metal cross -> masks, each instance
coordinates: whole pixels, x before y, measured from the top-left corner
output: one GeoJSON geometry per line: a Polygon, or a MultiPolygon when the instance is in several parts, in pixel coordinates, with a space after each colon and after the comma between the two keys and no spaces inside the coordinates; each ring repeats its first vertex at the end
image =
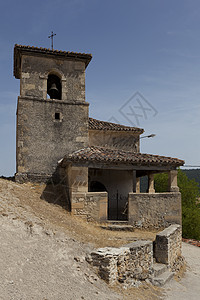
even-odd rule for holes
{"type": "Polygon", "coordinates": [[[50,38],[51,38],[51,47],[53,51],[53,37],[57,34],[52,33],[54,32],[52,31],[50,36],[47,37],[50,38]]]}

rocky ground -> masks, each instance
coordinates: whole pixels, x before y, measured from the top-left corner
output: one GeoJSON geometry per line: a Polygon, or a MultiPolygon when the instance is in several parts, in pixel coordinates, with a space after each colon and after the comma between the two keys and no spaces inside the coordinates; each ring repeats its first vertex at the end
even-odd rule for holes
{"type": "MultiPolygon", "coordinates": [[[[22,185],[4,179],[0,179],[0,300],[25,300],[29,299],[46,300],[54,299],[58,300],[79,299],[129,299],[143,300],[172,299],[178,299],[177,297],[173,298],[174,288],[179,292],[179,288],[186,287],[181,282],[185,282],[187,290],[191,290],[191,282],[186,280],[190,271],[186,273],[185,281],[178,282],[174,281],[172,286],[168,286],[165,290],[146,284],[138,288],[134,288],[127,290],[123,290],[120,285],[111,288],[96,275],[91,267],[85,260],[85,256],[94,248],[108,246],[119,246],[138,239],[147,239],[154,240],[156,232],[113,232],[100,228],[98,224],[90,223],[73,217],[60,206],[41,199],[45,187],[41,185],[22,184],[22,185]]],[[[191,278],[196,283],[200,278],[199,272],[195,268],[197,275],[191,278]]],[[[198,293],[196,298],[187,297],[191,299],[198,299],[199,291],[192,288],[193,294],[198,293]]],[[[189,247],[200,249],[190,245],[186,245],[189,247]]],[[[196,257],[200,254],[195,252],[196,257]]],[[[196,263],[194,259],[192,266],[196,263]]]]}

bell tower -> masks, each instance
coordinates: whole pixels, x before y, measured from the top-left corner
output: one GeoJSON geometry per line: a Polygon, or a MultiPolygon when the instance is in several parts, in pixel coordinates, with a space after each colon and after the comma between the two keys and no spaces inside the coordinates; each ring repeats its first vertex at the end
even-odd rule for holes
{"type": "Polygon", "coordinates": [[[15,78],[20,79],[20,94],[17,105],[17,115],[16,176],[16,180],[21,182],[28,181],[45,181],[53,175],[56,170],[57,162],[67,154],[82,148],[88,146],[88,109],[89,105],[85,100],[85,70],[92,58],[91,54],[69,52],[19,45],[15,45],[14,52],[14,74],[15,78]]]}

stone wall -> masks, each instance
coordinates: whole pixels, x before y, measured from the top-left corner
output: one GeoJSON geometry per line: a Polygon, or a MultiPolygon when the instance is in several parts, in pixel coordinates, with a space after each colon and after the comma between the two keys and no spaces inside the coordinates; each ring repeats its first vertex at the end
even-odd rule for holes
{"type": "Polygon", "coordinates": [[[88,105],[85,103],[80,104],[68,103],[58,100],[36,100],[19,97],[18,103],[17,126],[17,173],[22,176],[27,173],[30,179],[30,174],[41,177],[46,175],[52,175],[55,171],[57,166],[57,162],[69,153],[82,148],[88,146],[88,135],[87,131],[88,121],[88,105]],[[61,119],[56,121],[55,117],[55,113],[60,113],[61,119]]]}
{"type": "Polygon", "coordinates": [[[107,131],[93,130],[89,130],[89,145],[93,146],[97,146],[106,147],[112,149],[117,149],[129,151],[134,152],[139,152],[139,134],[135,134],[131,131],[127,132],[107,131]]]}
{"type": "Polygon", "coordinates": [[[166,264],[172,269],[174,268],[173,267],[176,263],[178,259],[181,255],[182,235],[181,225],[171,225],[171,226],[167,228],[158,234],[156,235],[156,239],[154,243],[154,257],[158,263],[161,263],[166,264]]]}
{"type": "Polygon", "coordinates": [[[105,222],[107,219],[107,203],[108,201],[107,192],[87,192],[83,193],[79,192],[72,192],[71,211],[73,215],[76,215],[85,218],[89,221],[89,220],[93,220],[99,222],[105,222]]]}
{"type": "Polygon", "coordinates": [[[100,277],[110,284],[113,284],[117,282],[126,283],[131,283],[132,280],[133,284],[135,280],[144,280],[150,277],[151,270],[153,265],[153,243],[150,241],[139,241],[124,246],[120,248],[104,248],[93,251],[89,257],[87,257],[87,261],[91,263],[94,266],[98,268],[98,272],[100,277]]]}
{"type": "Polygon", "coordinates": [[[46,55],[39,56],[30,54],[28,55],[23,55],[21,61],[20,96],[25,97],[32,97],[42,99],[47,99],[47,82],[48,74],[51,73],[58,75],[61,79],[62,85],[62,100],[79,101],[85,101],[85,63],[81,61],[75,61],[72,59],[58,58],[54,56],[53,58],[46,55]]]}
{"type": "MultiPolygon", "coordinates": [[[[175,224],[157,234],[155,242],[149,241],[139,241],[117,248],[106,247],[98,249],[86,257],[87,261],[96,268],[100,277],[110,284],[114,284],[118,282],[125,284],[127,286],[136,286],[141,283],[141,281],[148,279],[155,285],[155,277],[169,269],[169,270],[174,272],[178,271],[183,263],[183,259],[181,255],[182,235],[181,226],[176,224],[175,224]],[[156,263],[162,263],[160,265],[156,263]]],[[[171,275],[168,272],[165,276],[171,275]]],[[[161,276],[160,281],[164,280],[161,276]]]]}
{"type": "Polygon", "coordinates": [[[145,229],[160,229],[165,228],[173,224],[182,224],[181,196],[182,195],[178,192],[173,192],[169,193],[151,193],[153,194],[145,193],[129,193],[129,206],[128,219],[130,224],[138,228],[145,229]]]}
{"type": "Polygon", "coordinates": [[[18,98],[17,115],[17,163],[16,180],[24,182],[27,177],[29,181],[37,181],[37,175],[40,182],[43,178],[49,178],[56,170],[57,162],[69,153],[88,146],[88,108],[89,104],[85,102],[85,62],[71,58],[52,56],[42,54],[40,55],[30,52],[26,55],[24,51],[20,57],[20,70],[18,70],[20,81],[20,97],[18,98]],[[53,74],[60,78],[62,94],[61,100],[55,99],[48,99],[47,94],[47,83],[49,74],[53,74]]]}

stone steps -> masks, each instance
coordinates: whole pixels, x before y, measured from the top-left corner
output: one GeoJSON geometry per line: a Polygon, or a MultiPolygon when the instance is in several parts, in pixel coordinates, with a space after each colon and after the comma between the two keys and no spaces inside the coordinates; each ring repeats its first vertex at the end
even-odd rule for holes
{"type": "Polygon", "coordinates": [[[106,222],[107,224],[116,225],[128,225],[128,221],[116,220],[107,220],[106,222]]]}
{"type": "Polygon", "coordinates": [[[108,220],[106,225],[102,225],[101,228],[114,231],[134,231],[134,227],[133,226],[128,224],[128,221],[113,221],[108,220]]]}
{"type": "Polygon", "coordinates": [[[153,285],[162,287],[163,286],[173,278],[174,274],[173,272],[169,271],[167,265],[158,263],[154,263],[153,265],[153,269],[152,276],[150,280],[153,285]]]}
{"type": "Polygon", "coordinates": [[[154,263],[153,266],[153,273],[154,277],[157,277],[162,274],[166,271],[168,270],[167,265],[159,263],[154,263]]]}

